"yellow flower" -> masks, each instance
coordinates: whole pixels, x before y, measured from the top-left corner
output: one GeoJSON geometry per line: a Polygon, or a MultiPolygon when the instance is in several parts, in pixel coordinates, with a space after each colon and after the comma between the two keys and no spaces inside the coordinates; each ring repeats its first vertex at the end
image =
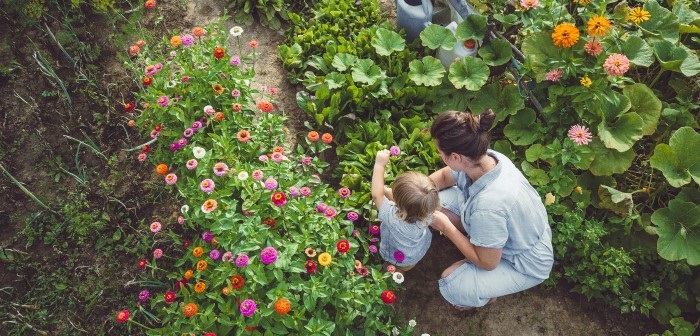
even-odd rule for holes
{"type": "Polygon", "coordinates": [[[321,253],[318,258],[319,264],[323,266],[327,266],[331,264],[332,258],[330,254],[326,252],[322,253],[321,253]]]}
{"type": "Polygon", "coordinates": [[[553,204],[555,201],[555,196],[550,192],[545,195],[545,199],[544,204],[546,206],[553,204]]]}
{"type": "Polygon", "coordinates": [[[574,190],[577,194],[583,194],[583,190],[581,186],[577,186],[574,190]]]}
{"type": "Polygon", "coordinates": [[[218,95],[223,93],[224,91],[224,89],[222,85],[217,83],[212,85],[213,91],[218,95]]]}
{"type": "Polygon", "coordinates": [[[560,24],[555,27],[554,31],[551,36],[555,46],[563,48],[569,48],[573,46],[579,39],[580,34],[577,28],[573,24],[565,22],[560,24]]]}
{"type": "Polygon", "coordinates": [[[629,11],[627,16],[627,20],[636,23],[634,24],[638,24],[649,20],[651,16],[649,12],[640,7],[636,7],[634,8],[629,11]]]}
{"type": "Polygon", "coordinates": [[[204,292],[205,288],[206,288],[206,284],[203,282],[197,282],[195,285],[194,290],[196,293],[200,293],[204,292]]]}
{"type": "Polygon", "coordinates": [[[593,0],[572,0],[572,2],[577,3],[583,6],[585,6],[591,2],[593,0]]]}
{"type": "Polygon", "coordinates": [[[203,271],[207,269],[208,265],[206,261],[205,260],[201,260],[197,262],[196,267],[198,271],[203,271]]]}
{"type": "Polygon", "coordinates": [[[180,36],[176,35],[177,36],[173,36],[170,40],[170,44],[174,47],[177,47],[182,44],[182,40],[180,36]]]}
{"type": "Polygon", "coordinates": [[[590,87],[592,83],[592,81],[587,75],[583,75],[585,76],[580,80],[580,84],[585,87],[590,87]]]}
{"type": "Polygon", "coordinates": [[[611,22],[605,17],[600,15],[597,15],[592,17],[592,18],[588,20],[587,25],[588,34],[592,36],[603,36],[607,35],[610,30],[611,26],[611,22]]]}

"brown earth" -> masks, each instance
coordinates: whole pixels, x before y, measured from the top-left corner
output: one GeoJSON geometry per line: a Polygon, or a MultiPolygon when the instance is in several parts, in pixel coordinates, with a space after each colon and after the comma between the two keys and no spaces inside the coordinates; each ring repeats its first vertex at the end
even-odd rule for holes
{"type": "MultiPolygon", "coordinates": [[[[422,262],[406,274],[405,289],[397,294],[395,305],[398,318],[406,324],[412,318],[417,322],[416,334],[446,335],[644,335],[659,331],[656,323],[642,316],[631,314],[623,315],[611,308],[588,302],[585,298],[569,292],[566,284],[551,288],[539,287],[500,299],[487,307],[467,312],[458,312],[441,298],[436,282],[445,268],[462,257],[446,238],[435,233],[431,248],[422,262]]],[[[64,194],[75,189],[77,184],[71,179],[63,179],[60,184],[54,183],[57,156],[67,161],[74,156],[75,143],[63,137],[72,129],[93,127],[96,122],[88,100],[95,97],[83,97],[74,92],[73,110],[65,110],[65,104],[58,96],[42,97],[41,91],[58,89],[37,68],[30,49],[18,52],[19,42],[11,41],[17,32],[4,23],[0,27],[0,41],[4,47],[0,51],[0,66],[7,66],[13,58],[20,64],[16,79],[0,81],[0,137],[1,141],[0,162],[13,176],[50,207],[64,194]]],[[[255,86],[279,87],[277,106],[289,116],[290,142],[294,141],[294,134],[307,132],[303,122],[310,119],[296,106],[295,94],[299,88],[289,84],[276,53],[277,45],[283,42],[283,31],[275,31],[257,24],[243,26],[245,39],[259,41],[255,86]]],[[[119,178],[113,194],[99,196],[97,207],[110,203],[109,197],[116,199],[135,218],[147,216],[144,204],[128,196],[144,187],[137,184],[136,174],[145,175],[134,163],[133,155],[119,150],[138,144],[138,135],[121,127],[127,118],[107,112],[104,130],[91,133],[98,144],[108,146],[104,151],[119,152],[118,158],[125,171],[119,178]],[[125,139],[124,132],[135,139],[125,139]]],[[[24,226],[26,217],[41,209],[4,174],[0,184],[0,247],[22,250],[25,245],[11,238],[24,226]]],[[[172,20],[167,31],[156,32],[165,35],[217,20],[224,12],[225,2],[211,0],[193,1],[158,1],[159,13],[172,20]]],[[[115,83],[109,100],[123,102],[127,93],[124,77],[129,75],[114,58],[106,63],[106,73],[99,80],[106,83],[115,83]]],[[[81,157],[92,172],[102,163],[94,154],[86,153],[81,157]]],[[[382,9],[392,21],[395,17],[394,0],[380,0],[382,9]]],[[[9,274],[0,278],[0,288],[17,280],[9,274]]],[[[165,205],[150,212],[169,214],[173,209],[165,205]]],[[[26,38],[47,39],[45,34],[34,32],[26,38]]],[[[65,65],[66,61],[55,56],[54,63],[65,65]]],[[[227,29],[238,24],[230,19],[226,24],[227,29]]],[[[95,37],[106,46],[107,36],[95,37]]],[[[147,14],[143,21],[154,19],[147,14]]],[[[53,55],[61,55],[55,49],[53,55]]]]}

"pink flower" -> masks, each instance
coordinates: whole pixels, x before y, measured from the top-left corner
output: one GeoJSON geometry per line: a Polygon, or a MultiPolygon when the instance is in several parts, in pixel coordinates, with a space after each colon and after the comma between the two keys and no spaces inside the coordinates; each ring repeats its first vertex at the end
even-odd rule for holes
{"type": "Polygon", "coordinates": [[[305,186],[300,188],[300,192],[302,196],[306,197],[310,195],[311,195],[311,189],[308,187],[305,186]]]}
{"type": "Polygon", "coordinates": [[[613,53],[607,57],[603,65],[603,67],[608,74],[612,76],[621,76],[629,70],[630,63],[628,59],[625,55],[621,54],[613,53]]]}
{"type": "Polygon", "coordinates": [[[563,72],[562,69],[553,69],[546,73],[546,79],[553,82],[558,82],[562,77],[563,72]]]}
{"type": "Polygon", "coordinates": [[[160,231],[162,227],[161,223],[156,221],[150,224],[150,230],[154,233],[156,233],[160,231]]]}
{"type": "Polygon", "coordinates": [[[589,143],[592,139],[592,135],[589,131],[585,126],[578,125],[574,125],[569,129],[568,134],[569,138],[573,141],[578,145],[585,145],[589,143]]]}
{"type": "Polygon", "coordinates": [[[200,187],[202,191],[208,194],[212,192],[214,190],[215,186],[215,184],[213,180],[209,179],[205,179],[200,183],[200,187]]]}
{"type": "Polygon", "coordinates": [[[260,170],[256,170],[252,172],[252,178],[257,181],[263,180],[262,179],[264,175],[262,171],[260,170]]]}
{"type": "Polygon", "coordinates": [[[235,262],[237,266],[241,268],[247,266],[249,262],[249,258],[248,256],[244,254],[240,254],[236,259],[235,262]]]}
{"type": "Polygon", "coordinates": [[[276,162],[280,162],[284,159],[284,155],[283,154],[279,152],[274,152],[271,157],[272,161],[276,162]]]}
{"type": "Polygon", "coordinates": [[[368,248],[371,253],[377,253],[378,250],[376,245],[369,245],[369,247],[368,248]]]}
{"type": "Polygon", "coordinates": [[[240,303],[239,309],[242,315],[246,317],[248,317],[252,316],[255,312],[257,307],[255,301],[254,301],[250,299],[247,299],[240,303]]]}
{"type": "Polygon", "coordinates": [[[584,48],[585,52],[589,54],[589,55],[596,56],[601,53],[603,48],[601,43],[594,39],[590,39],[584,46],[584,48]]]}
{"type": "Polygon", "coordinates": [[[291,186],[289,189],[289,194],[291,197],[295,197],[299,196],[299,189],[295,186],[291,186]]]}
{"type": "Polygon", "coordinates": [[[171,173],[167,175],[166,174],[165,180],[167,184],[172,185],[176,183],[177,179],[177,175],[172,173],[171,173]]]}
{"type": "Polygon", "coordinates": [[[265,188],[268,190],[273,190],[277,188],[278,187],[278,183],[274,178],[270,177],[271,178],[266,179],[265,184],[265,188]]]}
{"type": "Polygon", "coordinates": [[[138,156],[138,161],[143,162],[146,160],[147,156],[147,154],[145,153],[140,153],[138,156]]]}
{"type": "MultiPolygon", "coordinates": [[[[355,221],[359,218],[359,214],[357,212],[351,211],[347,213],[346,218],[351,221],[355,221]]],[[[359,231],[358,232],[359,234],[359,231]]]]}
{"type": "Polygon", "coordinates": [[[520,0],[520,5],[526,10],[527,10],[538,7],[540,4],[539,0],[520,0]]]}
{"type": "Polygon", "coordinates": [[[198,165],[198,161],[195,159],[191,159],[187,161],[186,164],[187,169],[191,170],[195,169],[198,165]]]}
{"type": "Polygon", "coordinates": [[[168,105],[169,100],[167,96],[160,96],[157,101],[158,105],[162,107],[164,107],[168,105]]]}
{"type": "Polygon", "coordinates": [[[241,62],[240,57],[236,56],[232,56],[230,59],[230,63],[232,66],[236,66],[240,65],[241,62]]]}
{"type": "Polygon", "coordinates": [[[267,247],[262,250],[260,254],[261,260],[263,263],[267,265],[272,263],[276,261],[277,259],[277,252],[274,247],[267,247]]]}
{"type": "Polygon", "coordinates": [[[337,215],[337,211],[333,208],[329,207],[324,211],[324,215],[327,219],[331,219],[333,218],[337,215]]]}
{"type": "Polygon", "coordinates": [[[228,171],[228,167],[225,163],[221,162],[219,162],[215,164],[213,170],[215,175],[218,176],[225,176],[228,171]]]}
{"type": "Polygon", "coordinates": [[[345,187],[341,187],[338,191],[339,196],[342,198],[348,198],[351,194],[351,192],[349,188],[345,187]]]}
{"type": "Polygon", "coordinates": [[[274,87],[270,87],[269,89],[269,93],[273,95],[277,93],[278,92],[278,88],[274,87]]]}
{"type": "Polygon", "coordinates": [[[400,155],[401,151],[399,147],[397,146],[391,146],[389,150],[390,150],[390,155],[392,156],[396,156],[400,155]]]}
{"type": "Polygon", "coordinates": [[[161,258],[163,254],[163,251],[160,249],[155,249],[153,252],[153,256],[157,259],[161,258]]]}
{"type": "Polygon", "coordinates": [[[396,271],[396,267],[393,265],[387,265],[387,272],[392,273],[394,273],[396,271]]]}

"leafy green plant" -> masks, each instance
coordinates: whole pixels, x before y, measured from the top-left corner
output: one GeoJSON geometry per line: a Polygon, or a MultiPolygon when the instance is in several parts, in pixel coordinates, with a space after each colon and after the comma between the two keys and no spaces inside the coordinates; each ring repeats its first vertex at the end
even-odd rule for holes
{"type": "Polygon", "coordinates": [[[228,8],[234,15],[234,19],[239,23],[247,25],[251,24],[256,17],[259,23],[274,29],[280,29],[282,22],[289,20],[288,4],[283,0],[229,0],[228,8]]]}

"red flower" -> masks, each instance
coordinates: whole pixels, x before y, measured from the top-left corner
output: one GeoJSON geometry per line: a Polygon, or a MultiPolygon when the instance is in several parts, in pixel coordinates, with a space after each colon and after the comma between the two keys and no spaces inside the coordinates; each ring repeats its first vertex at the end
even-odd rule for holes
{"type": "Polygon", "coordinates": [[[142,259],[140,260],[138,265],[139,269],[145,269],[147,264],[147,259],[142,259]]]}
{"type": "Polygon", "coordinates": [[[257,105],[260,110],[264,112],[269,113],[273,110],[273,104],[267,101],[259,101],[257,105]]]}
{"type": "Polygon", "coordinates": [[[389,290],[385,290],[381,295],[381,298],[384,303],[388,304],[392,304],[395,300],[395,296],[393,292],[389,290]]]}
{"type": "Polygon", "coordinates": [[[275,219],[271,218],[267,218],[261,222],[262,224],[270,226],[270,228],[274,228],[276,223],[275,219]]]}
{"type": "Polygon", "coordinates": [[[156,5],[156,1],[154,0],[146,0],[144,6],[145,4],[145,8],[151,10],[149,9],[153,9],[156,5]]]}
{"type": "Polygon", "coordinates": [[[286,195],[282,192],[276,192],[271,196],[271,200],[275,206],[280,207],[285,205],[287,201],[286,199],[286,195]]]}
{"type": "Polygon", "coordinates": [[[317,268],[317,267],[316,263],[312,260],[307,260],[305,264],[305,267],[308,274],[314,274],[317,268]]]}
{"type": "Polygon", "coordinates": [[[119,323],[125,323],[129,320],[130,314],[131,313],[127,310],[122,310],[118,312],[116,318],[119,323]]]}
{"type": "Polygon", "coordinates": [[[148,153],[151,149],[152,148],[148,145],[144,145],[142,148],[142,152],[144,153],[148,153]]]}
{"type": "Polygon", "coordinates": [[[153,79],[150,77],[144,77],[142,81],[142,83],[144,86],[148,86],[152,84],[153,83],[153,79]]]}
{"type": "Polygon", "coordinates": [[[175,301],[176,295],[173,291],[169,291],[164,294],[164,301],[167,303],[172,303],[175,301]]]}
{"type": "Polygon", "coordinates": [[[134,110],[135,106],[136,105],[132,102],[128,102],[123,105],[124,111],[126,113],[132,112],[134,110]]]}
{"type": "Polygon", "coordinates": [[[213,52],[215,58],[220,59],[224,57],[225,55],[225,50],[221,47],[217,46],[214,50],[214,54],[213,52]]]}
{"type": "Polygon", "coordinates": [[[344,253],[348,252],[350,248],[350,244],[349,241],[343,239],[343,240],[338,241],[336,246],[339,253],[344,253]]]}
{"type": "Polygon", "coordinates": [[[186,279],[180,279],[182,280],[178,280],[175,284],[175,288],[176,290],[180,290],[182,286],[184,288],[189,288],[188,280],[186,279]]]}
{"type": "Polygon", "coordinates": [[[232,277],[231,277],[230,281],[233,289],[234,289],[238,290],[242,288],[245,282],[243,277],[240,275],[236,275],[232,277]]]}
{"type": "Polygon", "coordinates": [[[216,334],[212,332],[208,332],[203,335],[205,336],[216,336],[216,334]]]}
{"type": "Polygon", "coordinates": [[[190,241],[189,240],[185,240],[183,244],[183,248],[187,249],[190,245],[190,241]]]}

